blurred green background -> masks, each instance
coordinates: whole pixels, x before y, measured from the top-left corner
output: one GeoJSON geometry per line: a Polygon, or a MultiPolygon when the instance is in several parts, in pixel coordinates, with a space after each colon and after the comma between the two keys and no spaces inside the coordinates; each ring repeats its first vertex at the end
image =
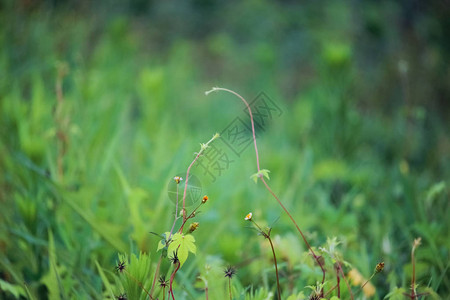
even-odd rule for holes
{"type": "MultiPolygon", "coordinates": [[[[226,1],[37,1],[0,1],[0,299],[27,298],[26,287],[35,299],[103,299],[110,296],[99,274],[102,269],[111,282],[118,253],[150,252],[153,268],[160,254],[155,252],[159,239],[149,233],[170,231],[175,207],[168,197],[168,185],[174,176],[185,172],[200,144],[208,141],[215,132],[222,132],[237,116],[246,121],[242,102],[226,93],[203,94],[214,86],[231,88],[251,101],[262,91],[282,110],[257,134],[262,168],[271,170],[271,188],[279,195],[315,247],[323,246],[328,238],[336,237],[343,243],[338,247],[344,258],[367,279],[378,261],[385,261],[386,269],[371,282],[376,288],[374,299],[381,299],[397,287],[408,289],[411,277],[410,251],[413,238],[422,237],[422,246],[417,249],[417,274],[419,286],[431,288],[444,298],[450,294],[449,254],[450,102],[450,3],[446,1],[226,1]]],[[[210,200],[196,219],[201,225],[195,233],[198,250],[177,275],[179,299],[200,299],[204,297],[196,279],[207,264],[214,266],[238,265],[235,285],[274,290],[274,277],[266,242],[249,229],[243,218],[251,210],[259,224],[271,224],[282,270],[282,284],[286,295],[300,291],[321,278],[320,270],[301,254],[306,250],[288,219],[261,184],[248,179],[257,170],[251,145],[213,181],[199,167],[192,169],[210,200]]],[[[221,273],[216,285],[227,286],[221,273]]]]}

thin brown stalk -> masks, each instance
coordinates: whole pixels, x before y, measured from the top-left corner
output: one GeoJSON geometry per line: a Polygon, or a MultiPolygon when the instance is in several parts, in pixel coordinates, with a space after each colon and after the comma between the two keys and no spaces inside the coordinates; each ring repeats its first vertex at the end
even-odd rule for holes
{"type": "Polygon", "coordinates": [[[189,178],[189,175],[191,168],[202,154],[207,148],[212,141],[219,137],[219,134],[216,133],[206,144],[201,144],[201,148],[194,159],[189,166],[186,173],[185,184],[185,186],[183,194],[183,224],[178,232],[182,232],[184,224],[185,224],[187,218],[186,207],[185,203],[187,190],[189,178]]]}
{"type": "Polygon", "coordinates": [[[281,290],[279,282],[279,278],[277,262],[276,256],[273,244],[270,236],[271,232],[271,227],[266,234],[265,230],[264,232],[262,229],[253,219],[250,219],[250,220],[258,229],[260,233],[261,234],[267,239],[268,239],[270,244],[273,256],[276,274],[277,286],[278,295],[278,299],[281,300],[281,290]]]}
{"type": "Polygon", "coordinates": [[[175,300],[174,296],[173,289],[172,285],[174,280],[175,275],[179,269],[181,265],[180,261],[179,263],[178,261],[177,266],[171,276],[170,279],[169,293],[172,297],[172,300],[175,300]]]}
{"type": "Polygon", "coordinates": [[[320,261],[320,257],[315,254],[315,253],[308,242],[305,236],[287,209],[276,195],[271,189],[266,182],[263,177],[260,177],[261,181],[262,181],[266,188],[270,193],[277,201],[278,203],[282,208],[291,220],[292,222],[295,226],[297,230],[300,234],[309,251],[310,251],[313,257],[322,270],[323,276],[322,281],[322,285],[325,281],[325,271],[324,267],[320,261]]]}
{"type": "Polygon", "coordinates": [[[353,300],[354,298],[352,291],[349,284],[348,285],[348,281],[347,281],[341,265],[339,262],[340,261],[336,261],[337,264],[340,272],[341,272],[342,278],[344,281],[350,294],[351,299],[353,300]]]}
{"type": "MultiPolygon", "coordinates": [[[[289,212],[265,181],[261,173],[259,176],[266,188],[270,193],[276,199],[278,203],[289,217],[297,229],[310,252],[321,269],[323,274],[322,281],[322,285],[325,281],[325,275],[326,271],[325,271],[324,267],[320,261],[320,257],[316,255],[311,247],[307,241],[303,233],[289,212]]],[[[256,162],[258,173],[260,173],[260,168],[259,155],[256,141],[256,137],[253,117],[251,109],[248,103],[242,96],[235,92],[231,90],[224,88],[214,87],[213,89],[205,93],[207,96],[210,92],[217,91],[224,91],[232,94],[236,96],[243,101],[247,108],[249,112],[252,130],[253,139],[255,151],[256,158],[256,162]]]]}
{"type": "Polygon", "coordinates": [[[277,261],[274,248],[272,241],[270,237],[270,235],[268,235],[267,238],[269,241],[271,247],[274,260],[274,262],[276,273],[277,286],[278,294],[278,299],[281,300],[281,290],[279,280],[279,276],[278,272],[277,261]]]}

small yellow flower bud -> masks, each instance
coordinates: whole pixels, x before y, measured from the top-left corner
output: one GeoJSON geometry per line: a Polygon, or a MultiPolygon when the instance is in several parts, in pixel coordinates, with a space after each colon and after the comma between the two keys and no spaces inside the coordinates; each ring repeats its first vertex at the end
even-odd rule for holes
{"type": "Polygon", "coordinates": [[[384,262],[381,262],[377,264],[375,270],[376,273],[378,273],[382,271],[383,271],[385,263],[384,265],[384,262]]]}
{"type": "Polygon", "coordinates": [[[209,198],[208,197],[206,194],[204,197],[203,195],[202,202],[203,204],[207,202],[209,198]]]}
{"type": "Polygon", "coordinates": [[[251,212],[247,214],[245,218],[245,220],[251,221],[252,219],[252,213],[251,212]]]}
{"type": "Polygon", "coordinates": [[[189,233],[191,233],[195,231],[199,226],[199,223],[197,222],[193,222],[195,223],[190,224],[189,229],[189,233]]]}

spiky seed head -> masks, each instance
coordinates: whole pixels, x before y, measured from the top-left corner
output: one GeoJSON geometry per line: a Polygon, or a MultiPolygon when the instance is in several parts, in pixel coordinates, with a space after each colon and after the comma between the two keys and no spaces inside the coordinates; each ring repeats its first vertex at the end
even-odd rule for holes
{"type": "Polygon", "coordinates": [[[115,268],[116,270],[117,271],[121,273],[125,270],[126,266],[125,267],[125,262],[122,262],[120,260],[115,268]]]}
{"type": "Polygon", "coordinates": [[[233,267],[232,266],[228,266],[224,271],[225,275],[224,276],[229,278],[232,279],[232,278],[236,273],[236,269],[233,267]]]}

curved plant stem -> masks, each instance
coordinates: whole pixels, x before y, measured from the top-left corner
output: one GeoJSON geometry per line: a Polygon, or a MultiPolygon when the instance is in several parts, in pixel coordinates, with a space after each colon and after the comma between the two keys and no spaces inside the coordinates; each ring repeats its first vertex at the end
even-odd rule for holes
{"type": "Polygon", "coordinates": [[[255,132],[253,117],[251,109],[248,103],[242,96],[235,92],[231,90],[224,88],[215,87],[211,90],[204,93],[207,95],[214,91],[225,91],[234,95],[242,100],[248,109],[251,121],[252,130],[254,145],[256,157],[257,170],[260,171],[259,156],[259,155],[257,147],[255,132]]]}
{"type": "Polygon", "coordinates": [[[171,276],[170,279],[169,293],[172,297],[172,300],[175,300],[172,286],[174,279],[175,275],[179,269],[181,264],[182,263],[178,262],[177,266],[171,276]]]}
{"type": "Polygon", "coordinates": [[[307,241],[303,233],[289,212],[265,181],[263,177],[260,173],[259,155],[256,140],[256,136],[255,131],[254,122],[251,109],[248,103],[242,96],[235,92],[231,90],[224,88],[214,87],[213,89],[204,93],[207,95],[214,91],[224,91],[232,94],[236,96],[243,101],[247,108],[249,112],[252,130],[256,159],[256,163],[259,176],[266,188],[272,195],[276,199],[278,203],[289,217],[302,237],[303,240],[317,263],[320,267],[322,271],[323,275],[322,280],[322,285],[325,281],[325,275],[326,271],[325,271],[324,267],[320,261],[320,257],[316,255],[311,247],[307,241]]]}
{"type": "Polygon", "coordinates": [[[373,278],[376,273],[374,272],[366,282],[361,286],[360,290],[362,290],[367,283],[373,278]]]}
{"type": "Polygon", "coordinates": [[[272,250],[274,261],[274,262],[276,273],[277,286],[278,292],[278,300],[281,300],[281,290],[279,280],[279,276],[278,272],[277,261],[273,244],[271,239],[270,236],[267,236],[268,239],[272,250]]]}
{"type": "Polygon", "coordinates": [[[261,235],[262,235],[267,239],[268,239],[270,244],[273,256],[276,274],[277,286],[278,295],[278,299],[281,300],[281,290],[279,282],[279,278],[277,262],[276,256],[273,244],[270,236],[271,232],[271,227],[266,234],[265,230],[264,232],[262,229],[253,219],[250,219],[250,220],[258,229],[261,235]]]}
{"type": "Polygon", "coordinates": [[[186,218],[183,222],[180,228],[180,232],[179,230],[180,234],[186,222],[190,219],[194,217],[196,212],[200,207],[203,203],[202,201],[190,214],[190,215],[186,217],[186,218]]]}
{"type": "Polygon", "coordinates": [[[322,283],[326,282],[325,281],[325,271],[324,267],[320,261],[320,256],[317,256],[311,247],[307,240],[305,236],[292,216],[287,209],[276,195],[270,188],[266,182],[263,177],[260,177],[261,181],[262,181],[266,188],[275,199],[276,199],[278,203],[282,208],[291,220],[292,222],[295,226],[297,230],[300,234],[309,251],[310,251],[313,257],[314,258],[321,269],[323,274],[322,283]]]}
{"type": "Polygon", "coordinates": [[[183,222],[181,227],[179,231],[181,233],[183,229],[183,227],[186,222],[187,216],[186,211],[186,207],[185,203],[187,190],[189,177],[190,169],[202,154],[208,147],[210,143],[214,140],[220,136],[216,133],[206,144],[201,144],[201,148],[194,159],[189,166],[186,173],[185,184],[185,186],[183,194],[183,211],[182,209],[183,215],[183,222]]]}

